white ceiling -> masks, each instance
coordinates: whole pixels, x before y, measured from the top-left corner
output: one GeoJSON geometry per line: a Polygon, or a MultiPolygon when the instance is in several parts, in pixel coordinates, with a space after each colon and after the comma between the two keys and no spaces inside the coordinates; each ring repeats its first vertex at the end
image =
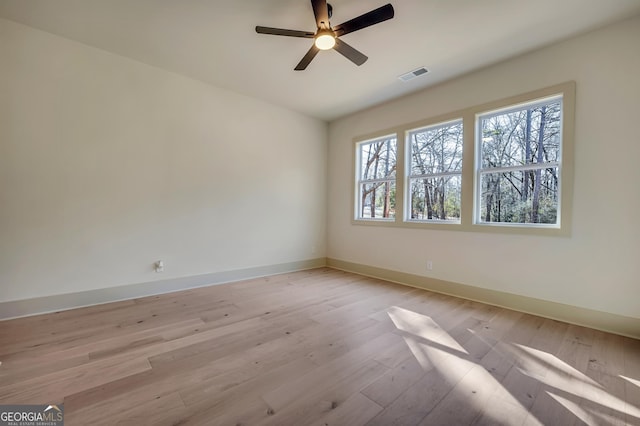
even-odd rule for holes
{"type": "Polygon", "coordinates": [[[286,107],[320,119],[330,120],[434,84],[588,30],[640,13],[640,0],[329,0],[333,7],[332,25],[336,25],[391,1],[395,9],[394,19],[344,36],[343,40],[367,55],[370,59],[359,68],[334,51],[321,52],[304,72],[292,70],[311,45],[313,40],[255,34],[255,25],[312,31],[316,30],[310,0],[0,0],[0,16],[211,84],[286,107]],[[431,72],[404,84],[397,76],[422,66],[431,72]]]}

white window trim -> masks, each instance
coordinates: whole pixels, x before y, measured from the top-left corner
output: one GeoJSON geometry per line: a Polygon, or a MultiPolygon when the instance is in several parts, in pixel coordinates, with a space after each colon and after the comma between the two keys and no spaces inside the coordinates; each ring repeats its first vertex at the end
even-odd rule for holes
{"type": "MultiPolygon", "coordinates": [[[[455,172],[449,172],[417,175],[411,174],[412,155],[411,140],[411,134],[422,131],[435,131],[458,124],[462,125],[464,132],[464,121],[462,117],[458,117],[453,119],[426,126],[422,126],[404,131],[405,135],[404,141],[406,154],[404,159],[406,172],[405,181],[403,185],[405,197],[405,203],[403,215],[405,223],[416,223],[421,224],[426,223],[440,225],[452,224],[456,225],[461,223],[461,219],[457,220],[431,219],[415,219],[411,218],[411,181],[416,179],[427,178],[434,178],[460,176],[462,182],[462,170],[455,172]]],[[[464,142],[462,149],[464,153],[464,142]]]]}
{"type": "Polygon", "coordinates": [[[474,127],[475,167],[473,217],[473,224],[477,226],[510,227],[522,228],[561,229],[562,217],[562,163],[564,142],[562,138],[559,150],[560,162],[534,163],[516,166],[494,167],[483,167],[481,146],[482,140],[482,133],[481,124],[482,120],[527,109],[533,109],[559,101],[561,109],[561,134],[564,123],[564,102],[563,93],[550,96],[498,109],[479,113],[476,113],[474,127]],[[481,178],[483,174],[492,174],[505,172],[539,170],[547,168],[557,168],[560,185],[558,191],[557,222],[552,224],[542,223],[498,222],[486,222],[481,219],[481,178]]]}
{"type": "MultiPolygon", "coordinates": [[[[575,82],[571,81],[471,107],[417,122],[401,125],[354,139],[354,157],[351,163],[356,169],[354,172],[352,224],[434,230],[446,230],[550,236],[571,236],[571,228],[574,158],[573,154],[575,115],[575,82]],[[475,136],[478,124],[477,116],[491,113],[502,114],[510,110],[518,110],[523,105],[535,105],[536,102],[544,103],[555,97],[562,97],[562,141],[560,157],[561,161],[558,213],[558,225],[509,223],[476,223],[475,216],[477,198],[476,183],[479,175],[476,169],[476,143],[475,136]],[[406,215],[407,205],[405,201],[408,186],[406,144],[408,132],[423,128],[455,121],[461,117],[463,122],[463,154],[461,216],[460,222],[407,220],[406,215]],[[358,218],[358,208],[359,168],[358,147],[360,143],[382,139],[389,137],[396,137],[396,204],[395,218],[384,219],[378,218],[358,218]]],[[[534,166],[525,165],[529,170],[534,166]]],[[[545,163],[545,169],[551,163],[545,163]]]]}
{"type": "Polygon", "coordinates": [[[379,217],[364,217],[360,215],[360,201],[362,198],[362,185],[370,183],[384,183],[388,182],[396,185],[396,194],[398,191],[397,181],[398,169],[398,139],[396,134],[391,133],[370,139],[362,140],[355,144],[356,166],[355,177],[356,175],[356,182],[354,202],[354,220],[359,221],[378,222],[387,223],[395,221],[397,215],[396,211],[396,217],[389,218],[379,217]],[[373,179],[361,179],[362,161],[361,151],[360,147],[367,144],[371,144],[376,142],[388,140],[389,139],[395,139],[396,147],[396,171],[394,177],[373,179]]]}

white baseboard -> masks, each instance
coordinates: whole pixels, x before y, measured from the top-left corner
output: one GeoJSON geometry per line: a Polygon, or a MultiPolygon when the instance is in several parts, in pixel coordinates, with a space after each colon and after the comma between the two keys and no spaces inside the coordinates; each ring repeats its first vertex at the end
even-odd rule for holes
{"type": "Polygon", "coordinates": [[[640,339],[640,318],[629,317],[550,301],[477,287],[411,274],[335,259],[327,258],[327,266],[329,267],[389,281],[435,292],[454,296],[535,315],[633,338],[640,339]]]}
{"type": "Polygon", "coordinates": [[[66,310],[124,300],[172,292],[194,288],[220,284],[277,274],[326,266],[326,258],[313,259],[237,270],[219,272],[208,274],[127,285],[79,292],[12,301],[0,302],[0,320],[4,320],[66,310]]]}
{"type": "Polygon", "coordinates": [[[13,301],[0,302],[0,320],[4,320],[72,309],[83,307],[213,285],[290,272],[327,266],[336,269],[342,270],[414,287],[476,301],[617,334],[640,340],[640,318],[630,317],[524,296],[435,279],[427,277],[329,258],[318,258],[308,260],[200,275],[93,290],[13,301]]]}

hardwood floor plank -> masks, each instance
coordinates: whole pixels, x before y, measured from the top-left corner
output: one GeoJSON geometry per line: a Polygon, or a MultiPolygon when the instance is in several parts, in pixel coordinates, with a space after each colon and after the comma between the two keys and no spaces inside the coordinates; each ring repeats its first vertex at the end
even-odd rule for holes
{"type": "Polygon", "coordinates": [[[46,404],[63,403],[65,395],[72,394],[88,387],[93,387],[122,377],[126,377],[147,370],[151,368],[147,359],[135,359],[125,362],[116,359],[108,358],[96,362],[50,373],[39,377],[16,383],[7,384],[0,387],[0,401],[9,401],[13,404],[46,404]]]}
{"type": "MultiPolygon", "coordinates": [[[[174,392],[163,396],[153,397],[149,400],[141,401],[136,405],[129,405],[121,407],[111,407],[107,410],[91,412],[91,413],[72,411],[65,415],[65,422],[71,424],[104,426],[119,425],[126,426],[172,424],[180,420],[184,405],[178,393],[174,392]]],[[[65,404],[65,413],[67,408],[65,404]]]]}
{"type": "Polygon", "coordinates": [[[296,398],[290,401],[279,410],[274,407],[267,397],[273,399],[273,395],[270,391],[262,397],[274,411],[272,415],[257,424],[264,425],[290,425],[297,424],[302,418],[307,424],[319,419],[346,402],[351,395],[358,392],[383,374],[388,369],[372,359],[358,364],[352,363],[356,368],[341,370],[337,376],[329,376],[315,382],[296,398]]]}
{"type": "Polygon", "coordinates": [[[496,337],[499,341],[480,361],[480,364],[486,368],[497,380],[501,382],[513,366],[518,359],[511,349],[513,344],[528,344],[537,330],[541,327],[544,322],[543,318],[527,315],[523,315],[517,322],[513,323],[509,329],[505,331],[501,326],[502,334],[498,333],[496,337]]]}
{"type": "Polygon", "coordinates": [[[262,365],[256,364],[247,375],[245,367],[242,371],[234,370],[216,377],[214,380],[186,388],[180,391],[181,396],[187,408],[193,411],[200,411],[204,407],[216,407],[220,404],[228,405],[234,401],[238,401],[243,398],[261,398],[261,395],[279,386],[283,385],[294,377],[302,376],[316,366],[306,358],[296,358],[278,365],[273,363],[262,365]]]}
{"type": "MultiPolygon", "coordinates": [[[[516,426],[523,425],[529,416],[529,412],[520,404],[510,402],[506,395],[508,392],[504,387],[498,387],[492,396],[489,397],[480,415],[470,424],[475,425],[489,426],[504,425],[516,426]]],[[[535,417],[529,419],[531,425],[542,426],[542,423],[536,421],[535,417]]]]}
{"type": "Polygon", "coordinates": [[[421,379],[427,373],[414,357],[408,357],[402,362],[387,372],[374,382],[360,392],[382,407],[387,407],[403,393],[421,379]]]}
{"type": "MultiPolygon", "coordinates": [[[[316,348],[308,354],[308,357],[313,360],[316,365],[324,365],[337,358],[346,354],[363,344],[380,336],[384,333],[394,331],[390,323],[383,324],[376,322],[370,326],[366,318],[362,322],[355,321],[356,324],[368,325],[348,335],[338,336],[329,339],[321,346],[316,348]]],[[[322,327],[327,327],[324,323],[322,327]]]]}
{"type": "Polygon", "coordinates": [[[595,332],[593,345],[591,347],[589,362],[586,375],[596,382],[597,386],[585,386],[581,391],[583,397],[581,407],[596,418],[605,419],[607,423],[615,425],[626,425],[628,417],[633,421],[629,424],[640,423],[640,409],[625,402],[625,380],[621,377],[625,368],[624,355],[624,349],[626,338],[602,332],[595,332]]]}
{"type": "Polygon", "coordinates": [[[332,411],[315,422],[311,426],[343,426],[341,425],[358,426],[365,425],[369,420],[377,415],[383,408],[360,393],[355,393],[342,404],[331,410],[332,411]]]}
{"type": "Polygon", "coordinates": [[[444,424],[457,424],[461,425],[472,424],[476,418],[480,417],[487,402],[494,392],[500,385],[482,366],[475,365],[470,370],[451,390],[435,408],[427,414],[419,424],[422,426],[444,424]]]}
{"type": "Polygon", "coordinates": [[[342,381],[345,376],[361,369],[363,364],[374,365],[385,372],[388,368],[377,362],[370,359],[371,354],[398,341],[398,337],[390,333],[385,333],[332,360],[321,365],[302,376],[294,378],[283,385],[263,394],[262,398],[277,412],[313,389],[315,393],[322,392],[324,386],[333,386],[336,381],[342,381]]]}
{"type": "Polygon", "coordinates": [[[640,424],[640,416],[638,412],[640,409],[640,341],[628,338],[624,340],[624,373],[621,378],[625,381],[625,406],[626,420],[628,424],[640,424]]]}
{"type": "Polygon", "coordinates": [[[65,424],[74,425],[335,425],[527,425],[640,424],[640,341],[328,268],[320,268],[61,312],[0,322],[0,404],[65,403],[65,424]]]}
{"type": "Polygon", "coordinates": [[[435,369],[431,369],[415,383],[407,388],[406,390],[373,419],[366,424],[369,426],[410,426],[418,425],[422,420],[452,389],[455,383],[435,369]]]}

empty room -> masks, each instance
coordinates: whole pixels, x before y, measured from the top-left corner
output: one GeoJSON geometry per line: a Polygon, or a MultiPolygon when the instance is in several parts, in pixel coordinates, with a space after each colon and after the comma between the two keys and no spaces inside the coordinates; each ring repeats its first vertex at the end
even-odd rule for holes
{"type": "Polygon", "coordinates": [[[640,425],[640,165],[640,132],[633,125],[640,116],[640,0],[463,0],[459,1],[291,0],[0,0],[0,426],[11,425],[356,425],[640,425]]]}

